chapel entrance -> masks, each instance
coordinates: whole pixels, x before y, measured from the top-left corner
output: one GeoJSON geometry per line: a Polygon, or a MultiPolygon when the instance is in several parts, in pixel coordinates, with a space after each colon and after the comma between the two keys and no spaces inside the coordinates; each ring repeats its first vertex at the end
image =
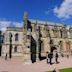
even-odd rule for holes
{"type": "Polygon", "coordinates": [[[31,59],[32,63],[36,62],[36,42],[32,36],[31,37],[31,46],[30,50],[31,54],[31,59]]]}

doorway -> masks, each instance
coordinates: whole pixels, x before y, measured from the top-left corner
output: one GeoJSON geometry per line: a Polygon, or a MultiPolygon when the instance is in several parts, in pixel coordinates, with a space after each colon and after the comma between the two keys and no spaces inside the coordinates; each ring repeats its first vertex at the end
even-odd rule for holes
{"type": "Polygon", "coordinates": [[[30,50],[31,54],[31,59],[32,63],[36,62],[36,42],[32,36],[31,37],[31,46],[30,50]]]}

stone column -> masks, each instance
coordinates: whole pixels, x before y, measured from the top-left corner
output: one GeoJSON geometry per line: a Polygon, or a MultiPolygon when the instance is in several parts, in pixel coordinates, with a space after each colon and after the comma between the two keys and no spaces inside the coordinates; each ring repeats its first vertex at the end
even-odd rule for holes
{"type": "Polygon", "coordinates": [[[24,14],[24,20],[23,33],[23,55],[24,63],[27,64],[31,64],[30,51],[30,37],[29,40],[27,36],[29,36],[27,35],[31,36],[29,35],[31,31],[28,29],[27,30],[28,19],[28,15],[26,11],[24,14]]]}
{"type": "Polygon", "coordinates": [[[36,20],[37,27],[36,25],[36,61],[39,61],[39,28],[36,20]]]}

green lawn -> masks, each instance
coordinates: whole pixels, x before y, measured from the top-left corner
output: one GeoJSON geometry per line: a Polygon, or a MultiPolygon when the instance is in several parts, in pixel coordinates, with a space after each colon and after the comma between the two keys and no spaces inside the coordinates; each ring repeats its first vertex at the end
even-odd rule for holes
{"type": "MultiPolygon", "coordinates": [[[[66,68],[64,69],[60,69],[60,72],[72,72],[72,68],[66,68]]],[[[49,71],[47,72],[51,72],[53,71],[49,71]]]]}
{"type": "Polygon", "coordinates": [[[60,72],[72,72],[72,68],[67,68],[65,69],[61,69],[60,72]]]}

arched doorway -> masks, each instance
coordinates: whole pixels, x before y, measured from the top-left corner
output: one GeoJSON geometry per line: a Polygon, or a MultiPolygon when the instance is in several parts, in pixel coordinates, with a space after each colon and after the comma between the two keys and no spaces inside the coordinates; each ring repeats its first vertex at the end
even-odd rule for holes
{"type": "Polygon", "coordinates": [[[44,52],[44,43],[41,39],[39,42],[39,59],[42,60],[46,58],[46,57],[42,55],[44,52]]]}
{"type": "Polygon", "coordinates": [[[66,51],[69,52],[70,50],[70,41],[66,42],[66,51]]]}
{"type": "Polygon", "coordinates": [[[17,44],[14,49],[14,52],[17,52],[17,44]]]}
{"type": "Polygon", "coordinates": [[[61,41],[59,42],[60,48],[60,53],[64,52],[63,51],[63,41],[61,41]]]}
{"type": "Polygon", "coordinates": [[[9,39],[10,43],[9,48],[9,58],[12,58],[12,36],[13,36],[11,32],[9,34],[9,39]]]}
{"type": "Polygon", "coordinates": [[[57,49],[55,45],[53,46],[51,46],[51,51],[49,52],[53,53],[53,51],[57,49]]]}
{"type": "Polygon", "coordinates": [[[53,52],[56,48],[56,46],[54,44],[54,40],[52,38],[50,41],[50,52],[53,53],[53,52]]]}
{"type": "Polygon", "coordinates": [[[17,32],[15,35],[15,41],[18,41],[19,39],[19,34],[17,32]]]}
{"type": "Polygon", "coordinates": [[[36,62],[36,42],[32,36],[31,37],[31,45],[30,49],[31,55],[31,59],[32,63],[36,62]]]}

